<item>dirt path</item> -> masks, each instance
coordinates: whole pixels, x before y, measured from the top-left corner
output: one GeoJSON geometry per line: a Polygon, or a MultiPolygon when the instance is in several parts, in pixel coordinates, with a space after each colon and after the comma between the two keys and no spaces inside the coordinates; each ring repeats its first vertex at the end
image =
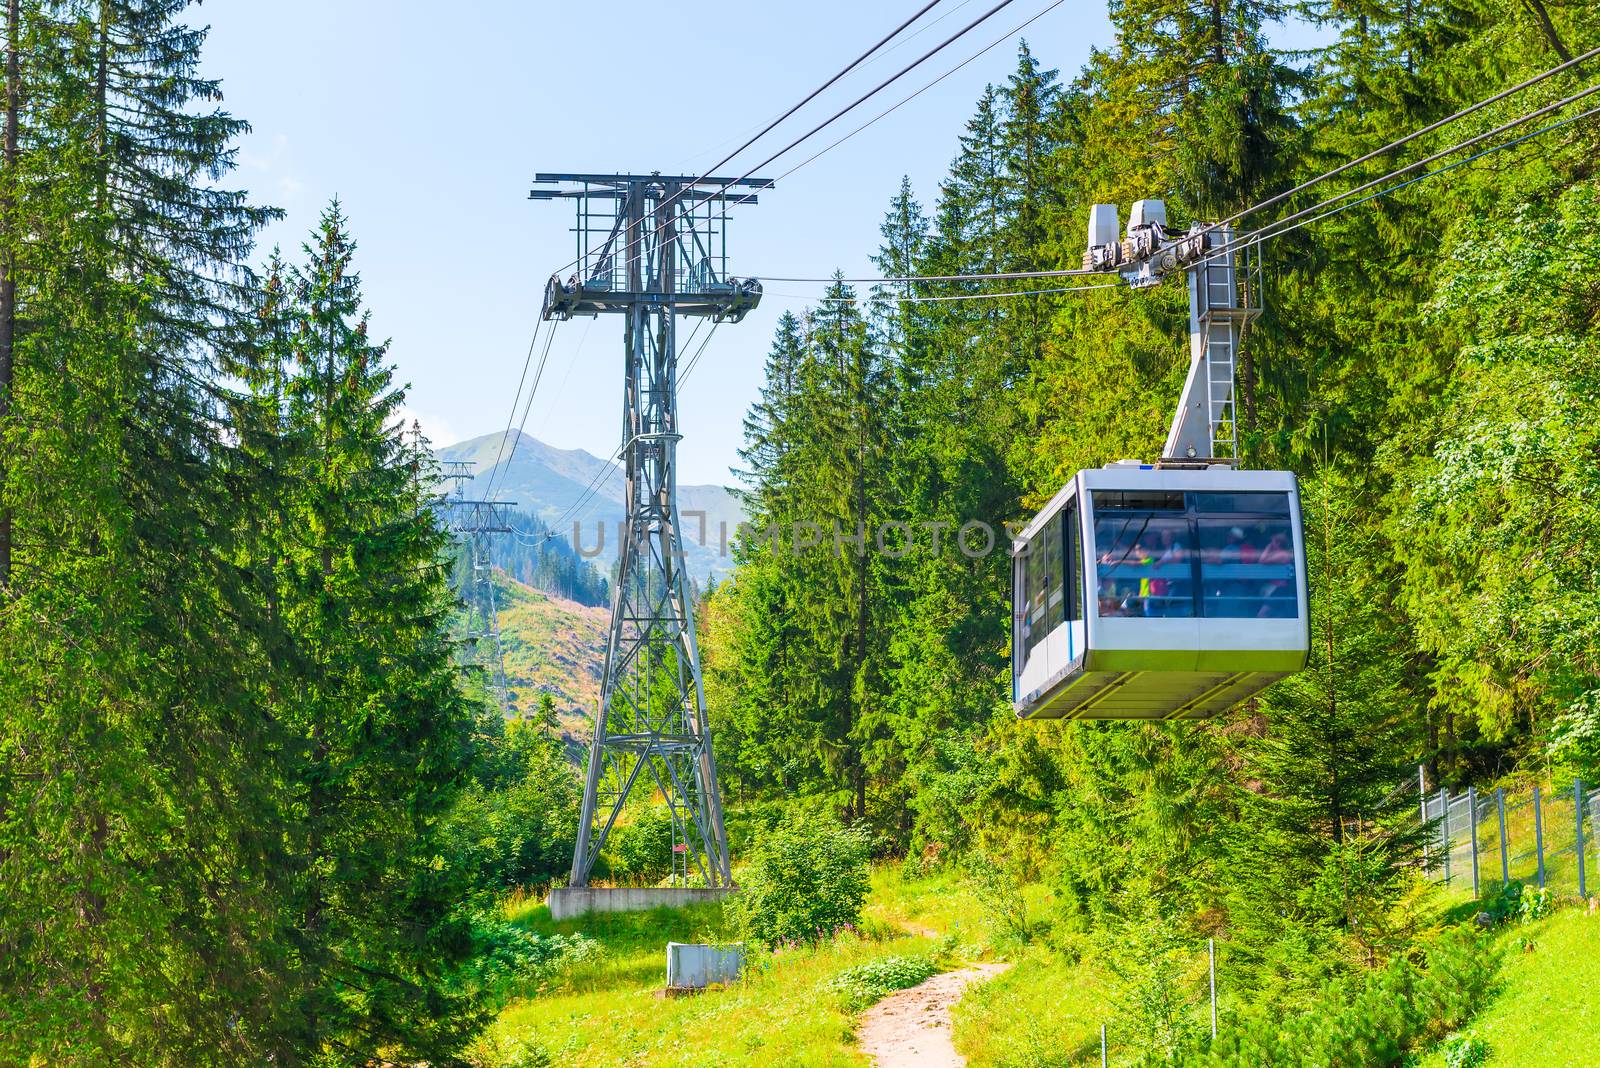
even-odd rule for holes
{"type": "Polygon", "coordinates": [[[954,1050],[951,1038],[951,1009],[969,984],[987,979],[1009,968],[1009,963],[986,963],[937,975],[916,986],[889,995],[864,1013],[857,1027],[858,1047],[879,1068],[964,1068],[967,1061],[954,1050]]]}

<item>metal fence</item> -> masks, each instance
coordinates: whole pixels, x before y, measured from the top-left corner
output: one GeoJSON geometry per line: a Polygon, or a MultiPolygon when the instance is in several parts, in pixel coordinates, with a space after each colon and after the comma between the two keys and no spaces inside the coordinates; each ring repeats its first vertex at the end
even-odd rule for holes
{"type": "Polygon", "coordinates": [[[1473,788],[1453,796],[1443,789],[1422,796],[1419,814],[1431,831],[1423,851],[1424,872],[1445,883],[1469,888],[1477,899],[1514,880],[1556,892],[1588,897],[1591,880],[1600,879],[1600,790],[1578,780],[1566,787],[1547,789],[1535,785],[1530,791],[1510,794],[1503,790],[1480,793],[1473,788]]]}

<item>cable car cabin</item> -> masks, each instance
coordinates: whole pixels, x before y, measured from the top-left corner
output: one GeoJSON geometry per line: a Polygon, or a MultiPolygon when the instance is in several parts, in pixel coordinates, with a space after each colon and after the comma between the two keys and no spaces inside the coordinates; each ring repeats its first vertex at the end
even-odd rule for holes
{"type": "Polygon", "coordinates": [[[1159,469],[1126,462],[1079,473],[1024,530],[1013,547],[1013,701],[1021,719],[1202,719],[1225,711],[1306,664],[1309,640],[1305,559],[1296,479],[1291,472],[1208,469],[1159,469]]]}

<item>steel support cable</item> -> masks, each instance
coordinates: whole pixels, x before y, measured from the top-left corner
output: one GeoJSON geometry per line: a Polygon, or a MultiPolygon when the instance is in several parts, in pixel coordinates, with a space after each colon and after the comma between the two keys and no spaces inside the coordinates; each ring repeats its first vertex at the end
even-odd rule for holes
{"type": "MultiPolygon", "coordinates": [[[[1590,117],[1600,116],[1600,105],[1580,113],[1551,123],[1506,142],[1488,147],[1465,158],[1426,172],[1400,183],[1373,191],[1358,199],[1331,208],[1327,211],[1298,221],[1287,227],[1274,229],[1269,225],[1240,239],[1238,245],[1258,244],[1327,218],[1377,198],[1389,195],[1407,187],[1467,165],[1496,152],[1519,145],[1544,134],[1590,117]]],[[[1109,288],[1121,288],[1120,284],[1113,282],[1101,285],[991,293],[906,298],[893,296],[857,298],[820,298],[824,300],[868,300],[879,299],[913,302],[986,299],[1081,291],[1109,288]]],[[[1206,258],[1223,255],[1234,250],[1235,245],[1206,258]]],[[[798,294],[777,294],[804,299],[798,294]]]]}
{"type": "MultiPolygon", "coordinates": [[[[1396,178],[1564,107],[1600,91],[1600,82],[1587,88],[1474,136],[1422,159],[1397,168],[1362,185],[1335,195],[1283,218],[1268,223],[1233,240],[1217,250],[1208,254],[1197,262],[1207,262],[1230,254],[1241,247],[1289,232],[1299,227],[1286,225],[1396,178]]],[[[1527,139],[1520,138],[1492,148],[1474,158],[1527,139]]],[[[1317,218],[1327,218],[1330,213],[1322,213],[1317,218]]],[[[1373,199],[1365,196],[1358,203],[1373,199]]],[[[1454,168],[1441,168],[1437,173],[1454,168]]],[[[1529,136],[1536,136],[1542,129],[1529,136]]]]}
{"type": "Polygon", "coordinates": [[[563,392],[580,357],[590,332],[598,315],[589,318],[575,348],[572,356],[560,381],[551,397],[551,404],[543,414],[543,418],[546,422],[554,413],[556,402],[563,392]]]}
{"type": "Polygon", "coordinates": [[[720,323],[713,322],[711,329],[676,380],[675,390],[680,390],[700,360],[720,323]]]}
{"type": "Polygon", "coordinates": [[[1541,135],[1590,117],[1600,116],[1600,105],[1580,113],[1551,123],[1506,142],[1488,147],[1470,156],[1416,176],[1398,184],[1374,191],[1365,196],[1315,216],[1303,220],[1283,229],[1259,234],[1250,238],[1250,242],[1262,242],[1322,220],[1374,199],[1391,194],[1429,178],[1446,173],[1476,161],[1491,154],[1523,143],[1541,135]]]}
{"type": "MultiPolygon", "coordinates": [[[[898,303],[927,303],[1057,294],[1106,289],[1123,289],[1119,282],[1109,281],[1102,284],[997,292],[920,296],[900,296],[885,294],[849,297],[826,296],[816,299],[820,302],[865,303],[880,301],[898,303]]],[[[773,295],[791,297],[797,299],[809,299],[799,294],[776,293],[773,295]]]]}
{"type": "MultiPolygon", "coordinates": [[[[1240,248],[1288,231],[1283,225],[1320,211],[1345,199],[1514,128],[1600,91],[1600,82],[1565,98],[1509,121],[1493,129],[1474,136],[1417,161],[1399,167],[1358,187],[1337,194],[1307,208],[1236,237],[1221,248],[1202,257],[1197,263],[1209,262],[1228,255],[1240,248]]],[[[860,278],[802,277],[756,275],[766,280],[779,282],[877,284],[934,282],[997,281],[1070,276],[1103,275],[1112,272],[1071,269],[1054,271],[981,273],[952,275],[864,277],[860,278]]],[[[914,299],[925,301],[954,298],[923,297],[914,299]]],[[[1007,294],[973,294],[972,297],[1011,295],[1007,294]]],[[[1233,218],[1237,218],[1257,209],[1251,207],[1233,218]]]]}
{"type": "Polygon", "coordinates": [[[545,342],[523,409],[522,417],[518,424],[516,436],[512,440],[511,450],[502,468],[497,457],[496,469],[491,473],[489,489],[484,498],[492,501],[498,488],[504,487],[504,474],[514,460],[528,417],[547,363],[549,354],[556,331],[554,326],[545,334],[545,342]],[[500,487],[495,487],[498,480],[500,487]]]}
{"type": "Polygon", "coordinates": [[[1237,222],[1246,216],[1277,204],[1296,194],[1445,126],[1584,62],[1600,55],[1600,46],[1582,54],[1410,133],[1362,156],[1312,178],[1291,189],[1275,195],[1244,209],[1207,228],[1214,229],[1237,222]]]}
{"type": "MultiPolygon", "coordinates": [[[[929,50],[782,148],[729,182],[725,189],[747,179],[758,170],[789,152],[928,60],[1016,0],[998,0],[1000,1],[929,50]]],[[[642,242],[659,236],[669,223],[663,221],[648,235],[640,234],[625,246],[620,254],[625,256],[642,242]]],[[[725,197],[737,204],[739,197],[725,197]]],[[[581,257],[567,266],[583,262],[581,257]]],[[[672,197],[662,203],[669,203],[672,197]]]]}
{"type": "MultiPolygon", "coordinates": [[[[1065,0],[1055,0],[1031,17],[993,41],[975,53],[874,117],[781,174],[773,182],[781,181],[863,131],[987,53],[1000,44],[1021,32],[1044,15],[1062,4],[1065,0]]],[[[773,279],[793,281],[799,279],[773,279]]],[[[1085,273],[1080,271],[1064,273],[1085,273]]]]}
{"type": "MultiPolygon", "coordinates": [[[[1223,221],[1208,225],[1203,232],[1208,232],[1278,203],[1291,196],[1417,138],[1600,54],[1597,48],[1411,133],[1363,156],[1325,172],[1289,190],[1243,209],[1223,221]]],[[[1047,277],[1059,277],[1106,273],[1081,269],[1065,269],[1054,271],[982,273],[951,275],[924,275],[836,279],[850,284],[886,284],[930,281],[997,281],[1047,277]]],[[[835,278],[779,276],[759,274],[755,276],[767,281],[819,283],[833,282],[835,278]]],[[[1513,126],[1596,91],[1596,87],[1591,87],[1543,110],[1527,115],[1506,125],[1513,126]]],[[[1475,142],[1462,142],[1411,167],[1425,164],[1475,142]]],[[[1315,211],[1351,194],[1347,193],[1324,201],[1306,211],[1315,211]]],[[[1235,245],[1246,243],[1257,230],[1236,239],[1235,245]]],[[[1375,180],[1380,182],[1404,172],[1403,168],[1375,180]]],[[[1501,131],[1491,131],[1480,139],[1501,131]]],[[[1277,224],[1268,222],[1260,229],[1277,224]]],[[[780,177],[793,173],[792,169],[780,177]]]]}
{"type": "Polygon", "coordinates": [[[741,181],[749,177],[758,170],[784,155],[898,80],[1011,4],[1015,0],[1001,0],[938,44],[811,129],[748,170],[735,181],[741,181]]]}
{"type": "MultiPolygon", "coordinates": [[[[613,462],[620,457],[622,450],[620,449],[606,461],[606,465],[590,481],[582,494],[551,524],[552,528],[560,525],[570,516],[576,519],[581,517],[590,500],[596,496],[601,484],[607,477],[616,473],[613,462]]],[[[680,388],[708,343],[718,324],[713,322],[712,328],[702,343],[700,348],[676,381],[675,388],[680,388]]],[[[685,349],[691,344],[706,320],[702,318],[691,332],[684,345],[685,349]]]]}
{"type": "MultiPolygon", "coordinates": [[[[706,170],[703,174],[686,188],[691,188],[711,176],[720,168],[794,114],[867,60],[901,32],[938,4],[941,0],[930,0],[873,45],[826,81],[742,143],[742,144],[706,170]]],[[[681,189],[666,199],[660,207],[665,208],[681,196],[681,189]]],[[[581,257],[557,269],[556,274],[582,262],[581,257]]],[[[625,251],[633,249],[631,243],[625,251]]],[[[626,229],[622,236],[626,238],[626,229]]],[[[630,222],[629,227],[636,225],[630,222]]]]}
{"type": "MultiPolygon", "coordinates": [[[[522,391],[544,321],[541,317],[536,322],[514,396],[507,423],[497,450],[495,465],[490,469],[490,480],[492,484],[494,474],[498,469],[504,451],[506,435],[510,433],[511,425],[515,421],[517,408],[520,402],[522,391]]],[[[487,492],[484,499],[489,499],[487,492]]]]}
{"type": "Polygon", "coordinates": [[[597,479],[593,481],[586,491],[555,523],[563,523],[570,514],[575,524],[582,519],[592,501],[597,498],[600,485],[608,475],[619,473],[615,466],[608,466],[597,479]]]}
{"type": "Polygon", "coordinates": [[[620,455],[620,449],[604,462],[605,464],[590,481],[582,494],[555,520],[551,524],[552,529],[559,526],[570,516],[574,516],[598,490],[598,485],[609,476],[618,473],[613,463],[620,455]]]}

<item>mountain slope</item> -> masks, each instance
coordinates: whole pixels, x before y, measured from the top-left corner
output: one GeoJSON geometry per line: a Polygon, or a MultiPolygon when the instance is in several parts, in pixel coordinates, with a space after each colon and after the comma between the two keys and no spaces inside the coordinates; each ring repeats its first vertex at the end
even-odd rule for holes
{"type": "MultiPolygon", "coordinates": [[[[467,487],[468,495],[483,495],[492,477],[496,498],[517,502],[517,508],[559,526],[558,533],[572,541],[577,524],[576,547],[607,572],[617,556],[618,526],[625,516],[623,471],[621,466],[578,449],[558,449],[526,434],[516,436],[513,450],[513,433],[478,437],[436,450],[438,459],[471,462],[476,476],[467,487]],[[570,511],[593,487],[595,492],[575,515],[570,511]]],[[[736,497],[721,485],[679,485],[680,512],[705,512],[704,543],[699,515],[683,514],[689,571],[702,584],[711,576],[724,577],[731,569],[732,559],[721,550],[724,530],[730,543],[744,514],[736,497]]]]}
{"type": "Polygon", "coordinates": [[[496,574],[502,649],[510,691],[511,712],[521,715],[536,711],[541,692],[551,693],[563,734],[571,741],[587,745],[599,694],[609,614],[606,608],[588,606],[546,594],[507,577],[496,574]]]}

